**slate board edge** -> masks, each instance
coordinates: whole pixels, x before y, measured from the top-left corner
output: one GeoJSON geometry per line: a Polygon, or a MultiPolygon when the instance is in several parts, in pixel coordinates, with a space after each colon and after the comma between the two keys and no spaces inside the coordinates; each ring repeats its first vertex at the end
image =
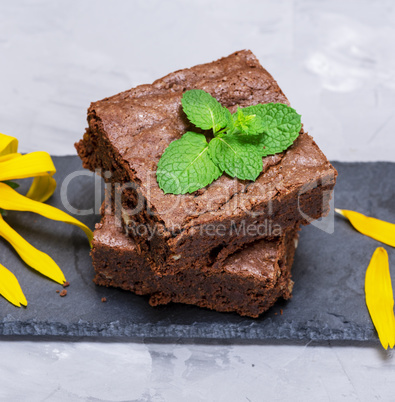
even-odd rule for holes
{"type": "Polygon", "coordinates": [[[138,324],[122,324],[115,322],[97,325],[91,322],[82,321],[69,325],[61,323],[31,322],[4,322],[0,324],[0,336],[15,336],[23,338],[35,339],[43,337],[63,337],[64,339],[76,337],[114,338],[135,339],[164,339],[172,340],[187,339],[236,340],[241,340],[254,342],[263,340],[306,341],[376,341],[377,337],[372,329],[355,328],[351,326],[345,331],[330,331],[326,334],[318,322],[315,326],[296,328],[292,323],[282,324],[280,332],[275,325],[274,327],[269,317],[267,326],[255,326],[253,322],[250,326],[240,326],[233,324],[220,328],[215,324],[194,325],[190,326],[172,325],[138,324]]]}

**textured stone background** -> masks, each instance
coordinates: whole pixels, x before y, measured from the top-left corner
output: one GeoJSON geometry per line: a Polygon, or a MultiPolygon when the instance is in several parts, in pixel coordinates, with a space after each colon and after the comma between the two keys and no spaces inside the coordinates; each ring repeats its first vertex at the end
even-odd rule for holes
{"type": "MultiPolygon", "coordinates": [[[[395,84],[395,3],[391,0],[314,0],[244,1],[188,1],[73,1],[0,1],[0,131],[19,137],[22,152],[43,149],[58,155],[73,154],[72,143],[81,136],[85,126],[85,111],[89,102],[141,83],[149,82],[172,70],[212,60],[242,48],[250,48],[275,77],[303,118],[306,127],[330,159],[345,161],[395,161],[393,136],[395,84]]],[[[129,343],[99,343],[82,340],[78,342],[44,341],[38,342],[6,340],[0,341],[0,400],[37,401],[47,400],[66,401],[232,401],[291,400],[302,401],[375,400],[392,401],[395,366],[392,352],[383,352],[377,342],[373,346],[293,345],[221,345],[129,343]]],[[[382,196],[378,191],[371,196],[382,196]]]]}

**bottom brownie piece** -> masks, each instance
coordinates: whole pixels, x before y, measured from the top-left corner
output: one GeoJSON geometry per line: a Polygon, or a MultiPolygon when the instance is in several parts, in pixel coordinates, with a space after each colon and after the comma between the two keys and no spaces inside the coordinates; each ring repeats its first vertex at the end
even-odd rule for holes
{"type": "Polygon", "coordinates": [[[116,226],[112,215],[106,215],[96,227],[91,254],[96,275],[93,281],[98,285],[118,287],[142,295],[150,295],[149,303],[153,306],[175,302],[195,305],[223,312],[235,312],[243,316],[257,317],[273,305],[278,298],[290,299],[292,290],[291,269],[298,236],[298,228],[290,230],[283,236],[271,241],[260,240],[229,256],[220,270],[211,266],[200,268],[187,268],[181,272],[173,275],[159,276],[152,270],[143,257],[138,254],[133,240],[123,234],[120,228],[116,226]]]}

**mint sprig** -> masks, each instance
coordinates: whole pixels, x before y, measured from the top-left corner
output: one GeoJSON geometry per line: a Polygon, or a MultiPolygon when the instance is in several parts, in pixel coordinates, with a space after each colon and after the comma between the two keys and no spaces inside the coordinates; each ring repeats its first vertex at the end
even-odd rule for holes
{"type": "Polygon", "coordinates": [[[188,118],[195,126],[204,130],[212,130],[213,137],[208,143],[205,135],[189,131],[180,138],[169,144],[158,163],[157,178],[159,186],[165,193],[180,194],[191,193],[210,184],[225,172],[232,177],[236,177],[242,180],[256,180],[262,170],[262,157],[282,152],[292,145],[299,134],[301,127],[301,117],[295,110],[284,104],[276,103],[260,104],[243,108],[238,107],[237,111],[233,114],[213,97],[203,90],[196,89],[185,92],[181,101],[183,109],[188,118]]]}

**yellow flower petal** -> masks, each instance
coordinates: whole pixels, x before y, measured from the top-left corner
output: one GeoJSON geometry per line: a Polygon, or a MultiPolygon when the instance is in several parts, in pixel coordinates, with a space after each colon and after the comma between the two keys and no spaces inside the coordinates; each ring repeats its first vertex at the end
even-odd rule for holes
{"type": "Polygon", "coordinates": [[[13,153],[17,152],[18,146],[18,140],[14,137],[13,137],[3,134],[0,133],[0,155],[5,155],[9,153],[13,153]]]}
{"type": "Polygon", "coordinates": [[[25,196],[31,199],[40,202],[44,202],[50,198],[53,194],[56,188],[56,180],[50,175],[41,176],[35,177],[31,186],[29,190],[25,196]]]}
{"type": "Polygon", "coordinates": [[[7,269],[2,265],[0,263],[0,294],[11,303],[18,307],[22,305],[27,306],[27,301],[25,297],[17,279],[14,274],[7,269]]]}
{"type": "Polygon", "coordinates": [[[62,272],[56,263],[46,254],[40,251],[31,245],[25,240],[13,229],[5,222],[0,214],[0,235],[11,244],[19,255],[25,262],[25,263],[44,275],[58,283],[63,284],[66,280],[62,272]]]}
{"type": "Polygon", "coordinates": [[[23,155],[18,158],[14,158],[1,163],[0,168],[0,181],[26,178],[46,175],[55,173],[56,171],[51,158],[49,154],[45,152],[39,151],[23,155]]]}
{"type": "Polygon", "coordinates": [[[7,161],[11,159],[18,158],[16,157],[20,157],[23,155],[19,153],[11,153],[1,156],[0,157],[0,163],[3,162],[7,161]]]}
{"type": "Polygon", "coordinates": [[[395,247],[395,224],[380,220],[375,218],[369,217],[357,212],[348,210],[335,209],[336,212],[342,215],[347,218],[355,229],[361,233],[372,238],[390,246],[395,247]]]}
{"type": "MultiPolygon", "coordinates": [[[[53,173],[49,174],[48,173],[41,176],[35,177],[27,194],[26,195],[27,197],[37,201],[44,202],[50,198],[53,194],[56,188],[56,180],[52,176],[53,173]]],[[[19,153],[11,153],[6,155],[0,156],[0,164],[7,161],[11,159],[17,158],[23,155],[19,153]]]]}
{"type": "Polygon", "coordinates": [[[378,247],[375,251],[372,257],[366,272],[365,281],[365,288],[366,302],[371,318],[376,329],[381,343],[386,350],[389,346],[393,349],[395,342],[395,318],[393,309],[394,303],[391,279],[389,270],[388,255],[384,248],[378,247]]]}
{"type": "Polygon", "coordinates": [[[26,211],[37,213],[45,217],[50,219],[67,223],[77,226],[83,230],[87,236],[90,244],[93,238],[93,233],[88,227],[76,219],[64,212],[56,208],[46,204],[32,200],[23,196],[4,183],[0,183],[0,208],[7,210],[26,211]]]}

